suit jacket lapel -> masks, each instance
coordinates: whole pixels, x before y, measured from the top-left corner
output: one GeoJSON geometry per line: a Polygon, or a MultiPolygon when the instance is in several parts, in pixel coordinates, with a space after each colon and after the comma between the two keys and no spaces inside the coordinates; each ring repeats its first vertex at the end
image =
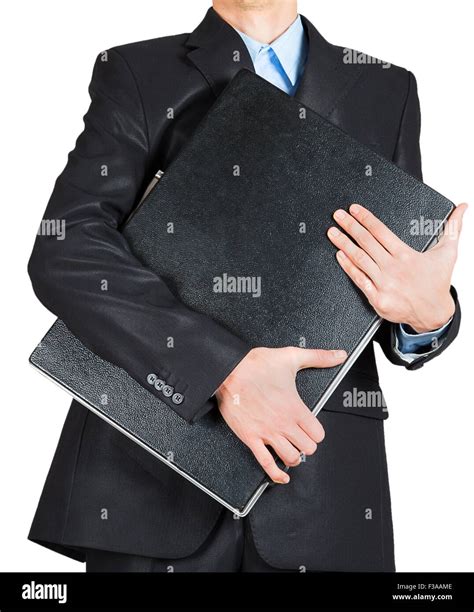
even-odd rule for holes
{"type": "Polygon", "coordinates": [[[218,15],[214,9],[210,7],[203,20],[187,39],[186,46],[192,49],[187,53],[188,58],[202,74],[209,84],[214,94],[218,96],[227,84],[239,70],[245,68],[254,72],[254,67],[246,46],[239,34],[226,22],[218,15]]]}
{"type": "Polygon", "coordinates": [[[308,37],[308,55],[306,65],[295,98],[322,116],[328,118],[332,113],[358,78],[362,70],[361,66],[348,65],[343,62],[343,49],[326,41],[309,20],[302,16],[302,20],[308,37]]]}
{"type": "MultiPolygon", "coordinates": [[[[362,67],[344,64],[342,49],[331,44],[323,38],[309,20],[302,16],[303,25],[308,37],[308,55],[303,75],[295,97],[304,105],[326,117],[330,115],[358,77],[362,67]]],[[[226,85],[240,69],[254,70],[253,64],[244,42],[236,31],[218,15],[211,7],[203,20],[188,38],[185,44],[190,50],[186,56],[203,75],[209,84],[214,94],[218,96],[226,85]]]]}

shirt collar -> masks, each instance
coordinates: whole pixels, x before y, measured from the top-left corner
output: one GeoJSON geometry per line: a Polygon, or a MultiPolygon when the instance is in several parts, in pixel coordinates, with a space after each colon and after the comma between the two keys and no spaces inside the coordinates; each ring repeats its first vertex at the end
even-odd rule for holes
{"type": "Polygon", "coordinates": [[[306,37],[300,15],[299,14],[289,28],[270,44],[265,44],[250,37],[244,33],[237,30],[247,47],[251,58],[254,64],[259,52],[263,49],[271,48],[278,58],[292,85],[295,85],[300,75],[301,65],[305,61],[306,37]]]}

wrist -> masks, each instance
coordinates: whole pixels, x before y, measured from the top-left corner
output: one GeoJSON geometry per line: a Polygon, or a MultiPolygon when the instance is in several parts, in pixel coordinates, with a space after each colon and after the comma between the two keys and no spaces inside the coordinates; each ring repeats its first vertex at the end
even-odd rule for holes
{"type": "Polygon", "coordinates": [[[219,403],[225,396],[233,393],[238,385],[239,374],[245,371],[246,368],[249,361],[254,361],[255,353],[258,349],[252,348],[228,375],[216,390],[214,394],[219,403]]]}
{"type": "Polygon", "coordinates": [[[453,298],[449,292],[443,302],[437,303],[436,308],[431,308],[429,312],[423,317],[416,316],[412,321],[407,321],[407,324],[417,333],[428,333],[436,330],[444,326],[452,317],[455,311],[455,303],[453,298]]]}

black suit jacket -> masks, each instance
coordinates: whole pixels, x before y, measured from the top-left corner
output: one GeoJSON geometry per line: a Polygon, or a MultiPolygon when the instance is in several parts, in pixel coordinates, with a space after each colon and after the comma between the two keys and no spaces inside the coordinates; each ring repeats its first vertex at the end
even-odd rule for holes
{"type": "MultiPolygon", "coordinates": [[[[119,230],[158,168],[165,170],[228,81],[240,68],[254,69],[242,38],[211,9],[192,35],[184,34],[119,46],[97,56],[90,87],[91,105],[84,119],[86,125],[54,187],[44,218],[66,220],[66,240],[38,235],[28,268],[36,295],[94,352],[125,369],[150,391],[145,379],[150,370],[167,370],[167,382],[186,398],[179,406],[160,394],[160,399],[191,422],[213,407],[210,396],[251,347],[212,320],[187,308],[172,295],[165,282],[137,261],[119,230]],[[168,349],[167,337],[174,337],[174,349],[168,349]]],[[[182,557],[193,553],[205,539],[223,510],[217,503],[77,403],[72,403],[30,533],[30,538],[82,560],[81,548],[90,547],[158,557],[182,557]],[[108,520],[102,519],[101,509],[108,509],[108,520]]],[[[315,456],[295,471],[289,487],[272,487],[252,511],[250,521],[258,551],[267,562],[278,567],[306,567],[310,569],[393,569],[393,552],[389,496],[382,427],[387,410],[343,405],[343,390],[379,390],[372,343],[365,350],[320,416],[328,435],[315,456]]],[[[296,98],[417,177],[422,178],[419,145],[420,117],[415,78],[401,67],[343,63],[343,49],[329,43],[303,18],[309,41],[308,59],[296,98]]],[[[393,326],[384,323],[377,337],[387,357],[396,364],[407,365],[393,350],[393,326]]],[[[407,369],[414,369],[443,351],[456,336],[461,312],[457,304],[455,317],[439,349],[432,355],[416,359],[407,369]]]]}

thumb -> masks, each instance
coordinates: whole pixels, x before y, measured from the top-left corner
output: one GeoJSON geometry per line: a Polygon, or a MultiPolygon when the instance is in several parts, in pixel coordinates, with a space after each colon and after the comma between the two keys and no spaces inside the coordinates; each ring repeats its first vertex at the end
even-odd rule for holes
{"type": "Polygon", "coordinates": [[[347,359],[347,351],[341,350],[308,349],[294,347],[294,356],[296,360],[296,364],[297,370],[312,368],[328,368],[333,367],[342,363],[347,359]]]}
{"type": "Polygon", "coordinates": [[[457,206],[450,215],[446,223],[441,237],[438,242],[438,247],[445,247],[449,245],[453,247],[457,247],[462,227],[462,223],[463,217],[468,207],[467,203],[462,203],[457,206]]]}

